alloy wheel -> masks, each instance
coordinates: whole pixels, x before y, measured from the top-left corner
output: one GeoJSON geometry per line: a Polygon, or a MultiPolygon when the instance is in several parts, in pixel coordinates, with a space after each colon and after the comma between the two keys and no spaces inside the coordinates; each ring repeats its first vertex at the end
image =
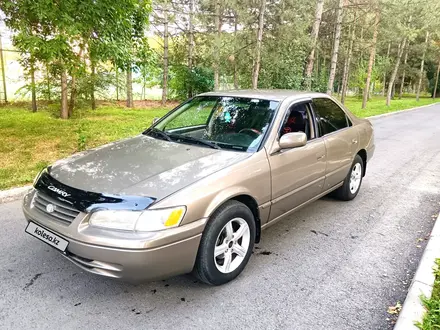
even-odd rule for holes
{"type": "Polygon", "coordinates": [[[353,194],[355,194],[359,188],[361,182],[362,174],[362,168],[360,163],[356,163],[353,168],[351,174],[350,178],[350,182],[349,186],[350,188],[350,192],[353,194]]]}
{"type": "Polygon", "coordinates": [[[224,225],[217,238],[214,251],[214,261],[218,270],[223,273],[230,273],[237,269],[246,257],[250,244],[250,229],[248,224],[243,218],[234,218],[224,225]]]}

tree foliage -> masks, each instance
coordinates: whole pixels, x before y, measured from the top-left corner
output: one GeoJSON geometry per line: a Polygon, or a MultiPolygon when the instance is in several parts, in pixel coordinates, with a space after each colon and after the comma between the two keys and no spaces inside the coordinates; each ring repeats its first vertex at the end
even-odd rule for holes
{"type": "Polygon", "coordinates": [[[145,98],[147,89],[154,86],[164,87],[164,98],[182,98],[213,89],[250,88],[257,83],[258,88],[305,89],[333,93],[366,94],[366,101],[371,94],[389,93],[390,102],[399,92],[416,93],[419,83],[423,92],[434,90],[440,56],[440,24],[437,18],[440,6],[437,1],[427,2],[420,0],[276,0],[156,0],[152,3],[147,0],[96,0],[91,2],[84,0],[0,0],[0,7],[6,17],[5,22],[14,33],[14,45],[22,53],[22,61],[30,80],[33,69],[45,72],[45,79],[26,85],[35,89],[38,98],[47,98],[61,92],[60,80],[62,71],[67,73],[71,101],[76,97],[85,100],[108,97],[108,91],[116,89],[118,95],[128,87],[120,76],[122,72],[134,72],[134,81],[142,86],[141,98],[145,98]]]}

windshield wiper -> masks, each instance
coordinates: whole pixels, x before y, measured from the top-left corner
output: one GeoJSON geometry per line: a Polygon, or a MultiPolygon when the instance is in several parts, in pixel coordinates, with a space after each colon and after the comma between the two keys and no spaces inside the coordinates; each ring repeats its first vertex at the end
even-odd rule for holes
{"type": "Polygon", "coordinates": [[[168,141],[172,141],[171,137],[165,132],[156,128],[152,128],[147,132],[145,133],[152,133],[157,135],[168,141]]]}
{"type": "Polygon", "coordinates": [[[207,141],[191,137],[182,135],[170,135],[174,138],[178,140],[180,139],[181,140],[193,142],[205,145],[215,149],[222,149],[221,147],[214,143],[207,141]]]}

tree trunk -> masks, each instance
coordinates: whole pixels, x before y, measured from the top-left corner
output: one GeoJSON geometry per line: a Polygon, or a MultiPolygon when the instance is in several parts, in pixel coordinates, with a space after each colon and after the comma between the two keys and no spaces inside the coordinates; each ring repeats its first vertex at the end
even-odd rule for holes
{"type": "Polygon", "coordinates": [[[132,71],[131,64],[128,68],[127,73],[126,87],[127,91],[127,95],[126,106],[129,108],[133,108],[133,101],[132,82],[132,71]]]}
{"type": "Polygon", "coordinates": [[[3,96],[3,100],[6,104],[8,102],[7,97],[6,74],[5,65],[5,64],[3,52],[4,52],[2,44],[2,37],[0,34],[0,65],[2,76],[1,75],[2,80],[3,96]]]}
{"type": "Polygon", "coordinates": [[[234,89],[238,89],[238,70],[237,59],[238,55],[237,48],[237,40],[238,22],[238,18],[236,13],[234,16],[234,89]]]}
{"type": "Polygon", "coordinates": [[[401,80],[400,88],[399,93],[399,99],[401,99],[403,95],[403,91],[405,79],[406,69],[407,61],[408,57],[409,45],[409,41],[408,43],[405,51],[404,64],[401,80]]]}
{"type": "Polygon", "coordinates": [[[51,94],[50,81],[50,77],[49,66],[46,62],[46,71],[47,89],[48,101],[51,101],[51,94]]]}
{"type": "Polygon", "coordinates": [[[350,42],[349,40],[348,52],[346,62],[344,66],[343,77],[342,85],[341,98],[341,103],[344,104],[348,87],[350,68],[352,53],[354,41],[356,34],[356,12],[354,15],[354,21],[351,33],[350,42]]]}
{"type": "Polygon", "coordinates": [[[435,100],[437,91],[439,77],[440,69],[440,59],[439,59],[437,71],[435,81],[435,86],[433,92],[433,97],[435,100]]]}
{"type": "MultiPolygon", "coordinates": [[[[387,71],[385,67],[383,81],[382,96],[385,96],[386,88],[386,79],[387,71]]],[[[391,43],[389,43],[388,46],[387,54],[386,56],[386,60],[390,59],[389,58],[390,53],[391,43]]]]}
{"type": "Polygon", "coordinates": [[[115,67],[115,71],[116,85],[116,100],[119,101],[119,71],[118,67],[115,67]]]}
{"type": "Polygon", "coordinates": [[[32,110],[33,112],[37,112],[36,92],[35,79],[35,67],[33,62],[31,65],[30,75],[31,73],[31,88],[32,106],[32,110]]]}
{"type": "Polygon", "coordinates": [[[316,49],[315,52],[315,60],[316,58],[314,65],[314,71],[313,73],[315,81],[318,81],[320,76],[320,64],[319,49],[316,49]]]}
{"type": "Polygon", "coordinates": [[[339,0],[339,3],[336,14],[337,16],[336,28],[335,33],[333,49],[331,61],[331,65],[330,72],[327,89],[327,94],[330,95],[332,94],[337,64],[339,48],[341,33],[341,29],[343,12],[343,8],[344,0],[339,0]]]}
{"type": "MultiPolygon", "coordinates": [[[[193,65],[194,42],[194,27],[193,23],[194,13],[194,0],[190,0],[189,25],[189,29],[188,60],[188,69],[190,73],[192,75],[193,65]]],[[[192,84],[190,84],[188,90],[188,98],[191,98],[193,95],[193,88],[192,84]]]]}
{"type": "Polygon", "coordinates": [[[91,104],[92,110],[94,110],[96,109],[95,90],[96,74],[96,70],[95,61],[93,60],[91,60],[91,89],[90,93],[91,99],[91,104]]]}
{"type": "Polygon", "coordinates": [[[165,104],[167,100],[168,82],[168,36],[169,38],[168,31],[168,12],[166,7],[163,13],[164,19],[164,44],[163,65],[163,70],[162,91],[162,105],[166,105],[165,104]]]}
{"type": "Polygon", "coordinates": [[[394,84],[398,71],[401,60],[402,55],[406,45],[406,37],[402,40],[402,44],[398,52],[397,57],[394,68],[390,80],[388,84],[387,96],[386,101],[386,105],[389,106],[391,101],[392,92],[394,84]]]}
{"type": "Polygon", "coordinates": [[[426,33],[425,44],[422,56],[421,66],[420,71],[418,85],[417,87],[416,100],[419,101],[422,82],[424,70],[424,65],[426,52],[428,47],[429,34],[428,30],[426,33]]]}
{"type": "Polygon", "coordinates": [[[68,107],[68,117],[70,118],[73,114],[76,98],[76,78],[74,73],[72,74],[71,85],[71,90],[70,101],[68,107]]]}
{"type": "Polygon", "coordinates": [[[360,38],[359,43],[360,47],[359,52],[360,52],[359,57],[359,65],[362,65],[363,59],[363,53],[364,31],[365,21],[365,17],[364,15],[363,24],[361,26],[360,38]]]}
{"type": "Polygon", "coordinates": [[[341,94],[341,92],[342,80],[343,78],[342,75],[340,81],[337,82],[337,94],[339,98],[341,94]]]}
{"type": "Polygon", "coordinates": [[[378,33],[378,30],[380,18],[380,12],[378,8],[376,8],[375,19],[374,29],[372,43],[370,51],[369,64],[368,62],[367,76],[365,85],[363,93],[363,96],[362,109],[365,109],[370,93],[370,89],[369,91],[371,79],[374,62],[375,61],[376,49],[378,33]]]}
{"type": "Polygon", "coordinates": [[[214,55],[214,90],[219,90],[219,74],[221,45],[221,36],[222,26],[221,11],[221,7],[220,0],[217,0],[216,3],[215,12],[216,10],[215,17],[215,24],[217,31],[215,40],[214,55]]]}
{"type": "Polygon", "coordinates": [[[305,78],[303,83],[303,87],[308,90],[311,90],[311,80],[314,64],[317,41],[319,34],[320,26],[323,12],[324,0],[317,0],[315,14],[315,18],[310,37],[312,42],[312,48],[308,57],[306,66],[305,71],[305,78]]]}
{"type": "Polygon", "coordinates": [[[266,0],[260,0],[259,22],[257,34],[257,40],[255,54],[253,69],[252,74],[252,87],[253,89],[257,89],[258,85],[258,80],[260,67],[261,55],[262,41],[263,37],[264,23],[264,17],[266,6],[266,0]]]}
{"type": "Polygon", "coordinates": [[[61,74],[61,110],[60,115],[61,119],[68,119],[68,103],[67,78],[67,74],[65,68],[63,68],[61,74]]]}

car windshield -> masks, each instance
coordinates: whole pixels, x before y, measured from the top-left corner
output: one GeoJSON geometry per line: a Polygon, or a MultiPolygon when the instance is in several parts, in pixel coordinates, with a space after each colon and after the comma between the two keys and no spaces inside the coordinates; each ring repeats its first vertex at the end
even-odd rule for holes
{"type": "Polygon", "coordinates": [[[175,142],[195,144],[218,149],[230,149],[242,151],[253,152],[258,150],[273,118],[279,102],[275,101],[251,98],[220,96],[199,96],[189,101],[168,114],[145,133],[153,137],[175,142]]]}

